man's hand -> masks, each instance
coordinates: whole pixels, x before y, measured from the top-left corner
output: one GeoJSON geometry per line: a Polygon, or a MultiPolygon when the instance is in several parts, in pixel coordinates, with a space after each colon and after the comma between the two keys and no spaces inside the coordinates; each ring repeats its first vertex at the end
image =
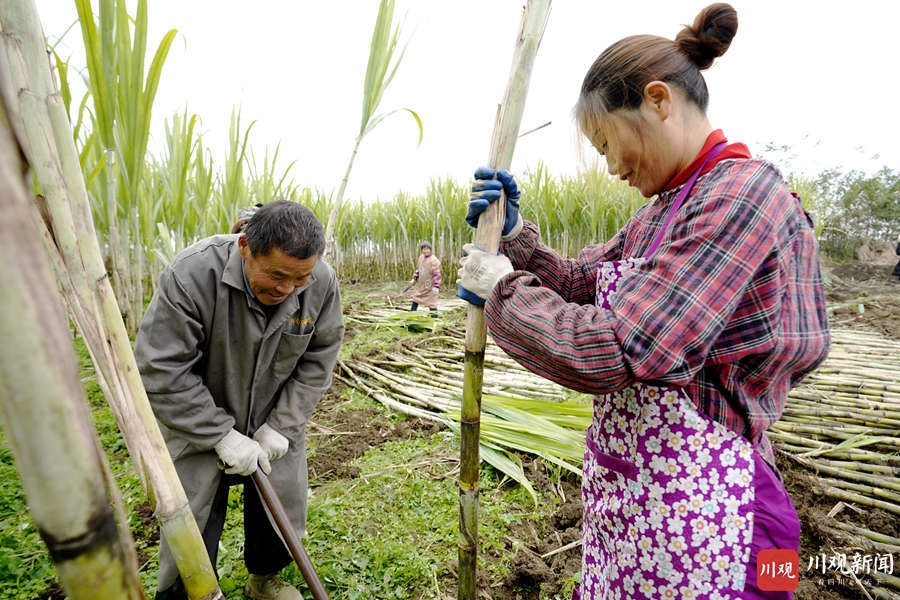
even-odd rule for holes
{"type": "Polygon", "coordinates": [[[494,255],[489,254],[478,248],[473,244],[466,244],[463,248],[464,255],[460,260],[460,268],[458,272],[458,296],[474,305],[483,306],[486,299],[500,278],[514,270],[508,258],[500,254],[494,255]]]}
{"type": "Polygon", "coordinates": [[[479,167],[475,172],[475,180],[472,187],[466,220],[470,226],[477,227],[480,214],[493,202],[499,199],[502,191],[506,194],[506,209],[501,237],[503,241],[508,241],[516,237],[523,227],[523,223],[519,213],[519,201],[520,193],[514,178],[507,170],[494,171],[491,167],[479,167]]]}
{"type": "Polygon", "coordinates": [[[253,434],[253,438],[261,447],[267,455],[269,461],[277,460],[286,454],[289,448],[290,442],[286,437],[265,423],[253,434]]]}
{"type": "Polygon", "coordinates": [[[233,428],[214,446],[215,450],[222,462],[226,465],[225,473],[232,474],[239,474],[245,476],[252,474],[259,466],[267,475],[271,470],[268,456],[259,443],[242,434],[233,428]]]}

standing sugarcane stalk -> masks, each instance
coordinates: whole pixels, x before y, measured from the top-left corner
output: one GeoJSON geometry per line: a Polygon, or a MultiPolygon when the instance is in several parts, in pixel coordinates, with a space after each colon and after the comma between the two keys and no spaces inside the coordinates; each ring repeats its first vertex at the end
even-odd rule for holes
{"type": "Polygon", "coordinates": [[[136,0],[134,17],[128,14],[125,0],[75,0],[87,62],[88,82],[93,108],[91,123],[92,130],[81,156],[85,173],[98,169],[94,187],[96,198],[106,210],[98,209],[98,219],[106,221],[107,257],[119,306],[125,318],[126,330],[132,334],[136,332],[143,308],[143,261],[134,258],[154,245],[153,227],[146,227],[146,236],[141,236],[140,220],[153,218],[153,211],[141,210],[140,198],[144,177],[152,107],[164,63],[176,33],[173,29],[165,33],[147,68],[148,0],[136,0]],[[93,4],[98,6],[96,22],[93,4]]]}
{"type": "MultiPolygon", "coordinates": [[[[481,400],[486,339],[486,331],[483,308],[469,304],[467,311],[463,394],[460,422],[461,444],[459,486],[460,509],[458,549],[459,563],[459,579],[458,596],[459,600],[475,600],[476,592],[479,468],[480,464],[479,449],[481,400]]],[[[510,168],[524,108],[533,62],[549,17],[550,0],[529,0],[525,6],[504,99],[498,110],[497,121],[493,132],[488,164],[496,170],[510,168]]],[[[489,206],[480,216],[474,239],[474,244],[491,254],[498,251],[505,210],[505,197],[501,195],[500,199],[489,206]]]]}
{"type": "Polygon", "coordinates": [[[0,203],[5,217],[0,221],[0,251],[15,258],[6,266],[4,282],[0,287],[0,337],[7,347],[0,357],[0,422],[17,465],[31,516],[48,549],[67,597],[73,600],[137,600],[145,598],[141,588],[135,549],[118,490],[95,431],[78,373],[72,338],[56,293],[46,293],[55,287],[44,253],[25,182],[22,157],[3,104],[0,99],[0,203]]]}
{"type": "Polygon", "coordinates": [[[325,261],[331,257],[334,241],[335,231],[349,177],[363,138],[387,117],[399,110],[407,111],[416,122],[419,132],[419,144],[421,144],[423,131],[421,118],[410,108],[396,109],[386,113],[376,114],[385,91],[394,77],[405,53],[405,47],[398,47],[401,27],[393,23],[394,7],[394,0],[381,0],[372,36],[364,84],[362,113],[360,125],[346,169],[332,206],[325,230],[326,245],[322,257],[325,261]]]}
{"type": "MultiPolygon", "coordinates": [[[[38,179],[46,204],[44,214],[52,241],[43,245],[54,254],[51,259],[58,273],[65,269],[61,284],[69,293],[67,300],[72,317],[87,346],[96,369],[99,383],[116,418],[131,456],[165,536],[171,545],[189,597],[193,600],[210,600],[222,597],[199,530],[155,419],[140,378],[125,325],[106,271],[93,226],[85,185],[66,112],[51,75],[38,15],[32,0],[0,0],[0,30],[3,34],[0,49],[0,91],[19,145],[38,179]]],[[[10,255],[19,256],[23,251],[12,250],[10,255]]],[[[43,292],[53,289],[52,283],[43,292]]]]}

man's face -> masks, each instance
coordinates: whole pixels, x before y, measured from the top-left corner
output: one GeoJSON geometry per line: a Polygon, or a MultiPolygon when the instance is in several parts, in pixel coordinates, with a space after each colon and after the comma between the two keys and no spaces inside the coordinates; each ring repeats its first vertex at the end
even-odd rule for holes
{"type": "Polygon", "coordinates": [[[240,237],[238,241],[240,253],[244,261],[245,273],[251,289],[258,300],[263,304],[269,306],[277,305],[284,301],[296,288],[301,287],[307,283],[318,260],[317,254],[302,260],[288,255],[278,248],[273,248],[268,254],[257,256],[253,255],[244,237],[240,237]]]}

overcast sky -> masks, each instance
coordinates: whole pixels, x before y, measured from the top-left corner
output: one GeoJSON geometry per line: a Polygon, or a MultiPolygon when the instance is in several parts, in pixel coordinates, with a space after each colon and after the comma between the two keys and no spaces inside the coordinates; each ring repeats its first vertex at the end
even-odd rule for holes
{"type": "MultiPolygon", "coordinates": [[[[296,183],[331,191],[337,189],[359,127],[363,80],[378,0],[149,0],[150,43],[154,51],[166,30],[179,30],[165,67],[155,106],[152,145],[162,145],[163,120],[186,108],[201,118],[204,139],[222,165],[231,109],[240,106],[244,126],[255,120],[250,143],[258,157],[281,142],[281,166],[297,161],[292,173],[296,183]]],[[[789,146],[793,154],[768,154],[787,170],[814,174],[831,167],[872,171],[882,166],[900,169],[900,125],[895,108],[900,88],[896,26],[900,20],[900,4],[891,0],[833,3],[799,0],[734,0],[741,24],[730,50],[705,73],[712,97],[708,113],[714,126],[722,128],[731,141],[745,141],[755,154],[763,154],[768,143],[789,146]]],[[[417,111],[424,124],[424,140],[418,148],[415,122],[405,113],[394,114],[364,140],[351,175],[347,198],[391,198],[398,190],[421,194],[430,179],[445,176],[463,182],[487,159],[496,108],[503,97],[521,17],[522,0],[397,0],[396,17],[405,17],[401,35],[408,44],[406,56],[381,105],[381,112],[407,107],[417,111]]],[[[689,0],[556,0],[536,58],[521,132],[551,121],[551,125],[518,140],[512,168],[520,173],[543,160],[554,174],[574,173],[579,163],[571,112],[586,70],[604,47],[626,35],[649,32],[671,38],[709,2],[689,0]]],[[[47,37],[54,44],[76,17],[73,0],[36,0],[47,37]]],[[[57,48],[77,66],[83,65],[79,29],[73,28],[57,48]]]]}

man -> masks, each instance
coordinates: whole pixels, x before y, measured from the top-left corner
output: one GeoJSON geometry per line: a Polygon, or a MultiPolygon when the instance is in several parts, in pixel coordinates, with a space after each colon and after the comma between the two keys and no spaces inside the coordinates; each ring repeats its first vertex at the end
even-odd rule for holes
{"type": "MultiPolygon", "coordinates": [[[[229,486],[244,484],[244,560],[250,575],[244,592],[253,600],[300,600],[301,594],[278,576],[281,569],[291,562],[291,556],[269,519],[249,476],[260,466],[268,475],[299,535],[305,530],[307,479],[305,437],[307,420],[329,385],[344,330],[339,289],[333,269],[319,258],[325,246],[321,223],[308,208],[288,201],[275,201],[258,209],[241,234],[211,236],[180,253],[164,271],[137,334],[135,354],[144,385],[214,566],[225,520],[229,486]]],[[[165,539],[161,539],[157,600],[187,598],[165,539]]]]}
{"type": "Polygon", "coordinates": [[[252,217],[264,204],[257,203],[256,204],[240,209],[238,213],[238,220],[232,225],[231,233],[241,233],[243,230],[246,224],[252,217]]]}
{"type": "Polygon", "coordinates": [[[409,284],[412,288],[412,299],[410,311],[417,311],[419,303],[429,308],[431,317],[437,317],[438,299],[442,278],[440,260],[432,252],[432,245],[425,240],[420,247],[421,254],[418,259],[416,269],[409,284]]]}

